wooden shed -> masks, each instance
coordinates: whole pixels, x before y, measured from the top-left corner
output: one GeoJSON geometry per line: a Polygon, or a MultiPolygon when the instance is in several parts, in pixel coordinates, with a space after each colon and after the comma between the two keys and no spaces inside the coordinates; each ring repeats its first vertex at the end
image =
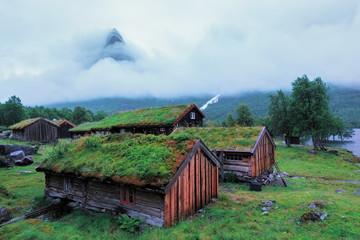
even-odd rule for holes
{"type": "Polygon", "coordinates": [[[159,108],[150,108],[116,113],[97,123],[92,129],[95,132],[105,132],[109,131],[112,133],[123,133],[125,132],[138,133],[160,135],[160,134],[167,135],[171,134],[176,127],[198,127],[203,125],[203,121],[204,115],[195,104],[170,106],[159,108]]]}
{"type": "Polygon", "coordinates": [[[58,133],[58,138],[70,138],[70,134],[69,130],[77,126],[75,125],[70,122],[69,121],[60,119],[61,120],[53,120],[54,123],[59,126],[58,133]]]}
{"type": "Polygon", "coordinates": [[[218,198],[218,170],[220,165],[215,155],[206,147],[202,141],[181,136],[158,136],[139,134],[129,134],[125,133],[102,136],[94,135],[81,138],[71,143],[66,147],[59,145],[58,149],[67,149],[61,158],[51,158],[44,160],[37,170],[45,173],[46,186],[45,193],[47,197],[66,199],[79,202],[81,207],[97,211],[108,212],[115,214],[126,214],[132,217],[139,217],[144,219],[146,223],[158,226],[170,226],[174,224],[180,219],[190,216],[210,202],[212,198],[218,198]]]}
{"type": "Polygon", "coordinates": [[[275,152],[276,146],[266,127],[214,127],[212,128],[179,128],[172,134],[187,134],[192,137],[199,138],[216,154],[223,166],[222,170],[224,173],[229,172],[237,173],[236,174],[241,181],[250,181],[261,174],[270,169],[275,161],[275,152]]]}
{"type": "Polygon", "coordinates": [[[31,119],[24,120],[20,122],[9,127],[12,130],[13,138],[16,139],[29,142],[39,142],[43,143],[56,142],[58,139],[58,126],[50,120],[43,118],[33,118],[31,119]]]}

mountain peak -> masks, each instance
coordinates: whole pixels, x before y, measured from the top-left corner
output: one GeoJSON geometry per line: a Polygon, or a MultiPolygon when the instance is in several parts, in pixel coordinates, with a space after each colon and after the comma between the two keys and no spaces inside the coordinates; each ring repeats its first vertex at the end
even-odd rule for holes
{"type": "Polygon", "coordinates": [[[125,43],[120,33],[118,32],[116,28],[113,28],[112,30],[107,37],[105,47],[109,46],[110,45],[114,45],[112,44],[118,43],[125,44],[125,43]]]}

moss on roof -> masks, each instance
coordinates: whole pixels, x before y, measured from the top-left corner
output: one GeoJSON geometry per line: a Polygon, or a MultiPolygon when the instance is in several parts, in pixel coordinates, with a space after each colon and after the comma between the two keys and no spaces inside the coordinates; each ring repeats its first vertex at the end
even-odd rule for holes
{"type": "Polygon", "coordinates": [[[50,123],[51,124],[56,125],[55,123],[49,120],[44,118],[39,117],[37,118],[33,118],[24,120],[9,127],[9,129],[15,130],[19,130],[24,128],[32,124],[41,119],[42,119],[50,123]]]}
{"type": "Polygon", "coordinates": [[[69,132],[80,132],[89,131],[95,127],[98,122],[87,122],[82,124],[81,124],[73,128],[69,129],[69,132]]]}
{"type": "Polygon", "coordinates": [[[211,149],[233,150],[250,151],[252,150],[262,130],[262,127],[213,127],[209,128],[178,128],[172,135],[183,134],[188,135],[189,138],[199,138],[211,149]]]}
{"type": "Polygon", "coordinates": [[[69,173],[103,180],[109,178],[117,182],[141,186],[150,185],[158,187],[165,186],[172,178],[196,142],[195,139],[184,138],[182,135],[172,136],[160,136],[137,134],[112,134],[106,137],[102,137],[95,135],[81,138],[71,143],[57,145],[48,155],[42,163],[38,170],[48,170],[60,173],[69,173]]]}
{"type": "Polygon", "coordinates": [[[190,104],[186,105],[169,106],[160,108],[150,108],[116,113],[108,117],[101,121],[96,125],[95,129],[105,129],[113,127],[141,126],[148,125],[170,125],[174,124],[177,120],[191,108],[195,106],[195,104],[190,104]]]}

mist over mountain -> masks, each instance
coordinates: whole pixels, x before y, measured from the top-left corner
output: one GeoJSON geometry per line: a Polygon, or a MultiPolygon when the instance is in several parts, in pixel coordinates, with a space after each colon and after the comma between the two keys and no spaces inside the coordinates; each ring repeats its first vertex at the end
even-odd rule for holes
{"type": "MultiPolygon", "coordinates": [[[[120,97],[102,98],[85,101],[67,102],[48,105],[48,107],[55,107],[60,109],[64,107],[73,108],[76,106],[82,106],[95,112],[100,111],[104,111],[110,114],[119,111],[123,111],[144,108],[155,107],[159,107],[182,104],[195,103],[199,108],[205,104],[214,96],[210,95],[202,95],[204,96],[190,97],[162,98],[149,97],[139,98],[128,98],[120,97]]],[[[236,117],[235,109],[240,104],[247,104],[251,109],[255,116],[263,117],[267,115],[270,101],[269,95],[270,96],[278,93],[275,91],[258,91],[256,92],[251,92],[238,94],[230,96],[220,96],[218,102],[210,105],[203,111],[206,117],[206,120],[222,120],[226,118],[227,114],[231,112],[236,117]]],[[[330,85],[329,91],[330,99],[330,107],[335,114],[340,116],[348,123],[355,127],[360,127],[360,90],[330,85]]]]}

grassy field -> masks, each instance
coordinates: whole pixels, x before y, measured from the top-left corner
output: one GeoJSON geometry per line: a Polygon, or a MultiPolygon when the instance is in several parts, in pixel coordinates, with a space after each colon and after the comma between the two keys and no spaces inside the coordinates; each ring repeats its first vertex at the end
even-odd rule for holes
{"type": "MultiPolygon", "coordinates": [[[[221,186],[221,192],[217,201],[209,204],[202,212],[197,214],[190,219],[182,221],[172,228],[164,228],[144,227],[141,233],[131,234],[121,230],[119,224],[108,214],[94,214],[78,211],[72,213],[53,222],[46,222],[39,219],[23,220],[0,228],[0,239],[360,239],[360,196],[353,192],[360,188],[360,183],[350,183],[336,182],[332,180],[347,180],[360,181],[359,162],[353,163],[343,160],[358,161],[352,154],[344,150],[339,150],[339,156],[323,152],[319,152],[316,156],[308,153],[305,147],[295,147],[289,148],[278,146],[276,156],[280,168],[293,176],[304,177],[299,179],[289,178],[291,184],[288,188],[280,187],[264,187],[262,192],[252,192],[247,185],[228,183],[221,186]],[[322,222],[299,222],[300,215],[309,210],[307,206],[315,200],[322,200],[326,202],[324,210],[329,216],[322,222]],[[263,217],[260,205],[262,200],[276,200],[276,208],[263,217]],[[347,191],[340,194],[334,191],[339,188],[347,191]]],[[[11,169],[0,169],[0,205],[11,209],[15,217],[30,211],[28,206],[37,207],[46,204],[43,199],[44,175],[33,171],[37,164],[25,167],[15,167],[11,169]],[[18,174],[25,170],[35,172],[30,174],[18,174]]],[[[41,161],[48,148],[42,148],[35,158],[35,162],[41,161]]]]}

